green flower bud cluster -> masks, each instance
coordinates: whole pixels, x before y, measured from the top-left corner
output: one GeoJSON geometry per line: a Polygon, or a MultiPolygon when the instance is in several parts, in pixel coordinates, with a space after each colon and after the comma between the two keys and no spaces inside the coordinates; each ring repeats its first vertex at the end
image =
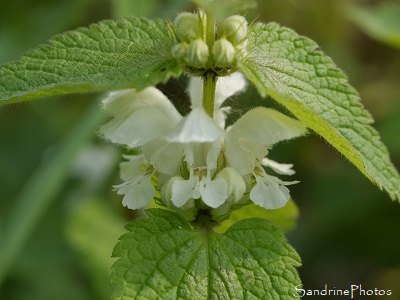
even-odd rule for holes
{"type": "Polygon", "coordinates": [[[184,12],[179,14],[171,25],[177,43],[172,48],[172,54],[186,66],[187,71],[193,75],[203,75],[206,71],[211,69],[217,74],[221,76],[228,75],[235,71],[235,65],[238,59],[242,58],[246,53],[248,29],[248,23],[244,17],[237,15],[231,16],[224,20],[217,32],[217,39],[213,44],[210,50],[211,45],[207,45],[206,41],[207,15],[202,11],[195,13],[184,12]]]}
{"type": "Polygon", "coordinates": [[[202,68],[207,64],[209,57],[209,50],[205,40],[206,21],[206,16],[204,12],[200,11],[197,13],[191,13],[185,12],[178,14],[172,26],[177,43],[172,47],[172,54],[176,57],[184,62],[184,63],[196,68],[202,68]]]}
{"type": "Polygon", "coordinates": [[[224,20],[218,32],[219,39],[215,42],[212,51],[213,57],[215,65],[219,67],[225,67],[233,63],[237,59],[245,55],[246,45],[247,47],[247,41],[248,25],[246,20],[244,17],[237,15],[233,15],[224,20]]]}

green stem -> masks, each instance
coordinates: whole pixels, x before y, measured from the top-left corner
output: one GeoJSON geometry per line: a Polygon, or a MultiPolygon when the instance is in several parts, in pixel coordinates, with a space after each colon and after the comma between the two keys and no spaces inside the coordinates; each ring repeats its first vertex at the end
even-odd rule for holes
{"type": "Polygon", "coordinates": [[[200,210],[202,209],[200,209],[198,213],[197,217],[195,221],[191,222],[191,224],[198,232],[202,233],[203,237],[207,239],[208,237],[209,232],[213,231],[214,228],[220,224],[212,220],[209,209],[200,210]]]}
{"type": "Polygon", "coordinates": [[[213,72],[208,72],[204,75],[203,80],[203,105],[204,109],[209,116],[213,117],[214,110],[214,106],[215,94],[217,77],[215,73],[213,72]]]}
{"type": "MultiPolygon", "coordinates": [[[[205,110],[210,117],[213,117],[214,109],[214,104],[216,84],[217,78],[214,72],[206,72],[203,76],[203,106],[205,110]]],[[[206,40],[207,45],[210,51],[212,50],[215,40],[215,19],[214,15],[212,11],[208,10],[206,13],[207,17],[206,40]]],[[[213,64],[211,56],[210,57],[207,65],[208,69],[213,69],[213,64]]]]}

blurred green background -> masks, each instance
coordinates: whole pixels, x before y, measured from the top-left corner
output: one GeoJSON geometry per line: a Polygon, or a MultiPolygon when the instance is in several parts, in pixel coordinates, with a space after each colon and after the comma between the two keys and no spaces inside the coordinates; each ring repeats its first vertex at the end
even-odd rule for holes
{"type": "MultiPolygon", "coordinates": [[[[113,245],[124,231],[123,226],[134,217],[134,213],[122,207],[121,197],[112,192],[111,185],[119,183],[117,165],[124,150],[107,143],[97,137],[96,130],[104,118],[98,107],[98,95],[72,95],[0,107],[0,244],[14,260],[6,269],[7,262],[0,260],[0,299],[8,300],[87,299],[108,299],[111,293],[108,283],[113,245]]],[[[392,289],[394,295],[392,299],[400,299],[400,206],[375,187],[339,154],[316,135],[311,134],[307,137],[277,146],[271,152],[272,159],[295,164],[296,177],[301,183],[291,187],[292,195],[300,210],[300,216],[297,227],[288,233],[288,238],[303,259],[303,265],[299,271],[306,289],[316,289],[328,284],[337,288],[347,288],[352,284],[362,284],[366,288],[392,289]]],[[[373,115],[376,121],[375,125],[389,149],[394,164],[400,168],[400,3],[395,1],[317,0],[259,0],[258,9],[246,12],[248,20],[275,21],[315,40],[349,76],[351,84],[361,93],[364,105],[373,115]]],[[[2,0],[0,14],[0,65],[17,58],[24,51],[43,42],[54,34],[108,18],[134,14],[173,19],[175,14],[182,9],[191,10],[193,5],[191,1],[131,0],[2,0]]],[[[251,87],[240,98],[230,101],[237,116],[247,107],[262,105],[277,107],[272,99],[260,99],[251,87]]],[[[178,102],[185,96],[180,85],[185,79],[172,80],[161,88],[172,100],[178,102]]],[[[182,104],[188,108],[187,98],[182,104]]]]}

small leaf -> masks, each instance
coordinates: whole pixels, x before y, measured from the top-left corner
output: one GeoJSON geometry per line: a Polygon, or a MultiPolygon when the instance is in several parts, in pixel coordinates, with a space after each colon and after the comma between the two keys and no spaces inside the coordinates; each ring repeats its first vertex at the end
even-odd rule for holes
{"type": "Polygon", "coordinates": [[[264,219],[250,219],[239,221],[223,234],[193,230],[185,220],[174,212],[160,209],[148,209],[146,212],[150,218],[136,219],[126,227],[130,232],[122,236],[114,251],[114,256],[120,257],[113,267],[111,282],[115,287],[113,299],[199,299],[298,299],[294,288],[301,285],[295,266],[300,266],[300,260],[297,254],[287,242],[282,231],[271,222],[264,219]]]}
{"type": "Polygon", "coordinates": [[[400,5],[392,3],[383,3],[372,8],[366,8],[359,6],[351,6],[347,7],[346,11],[349,16],[350,20],[354,21],[362,30],[373,38],[394,47],[400,48],[400,5]]]}
{"type": "Polygon", "coordinates": [[[391,162],[386,148],[381,141],[378,132],[370,125],[373,121],[372,116],[361,106],[359,94],[349,84],[346,75],[320,50],[315,42],[275,23],[264,24],[258,23],[253,27],[249,40],[249,53],[245,60],[239,63],[239,68],[251,82],[253,82],[262,96],[269,95],[283,105],[301,121],[324,138],[347,158],[364,174],[372,181],[388,192],[391,198],[400,200],[400,176],[391,162]]]}
{"type": "Polygon", "coordinates": [[[264,208],[254,204],[250,204],[243,207],[239,209],[233,211],[228,219],[222,222],[215,230],[218,232],[224,232],[231,226],[240,220],[257,217],[258,218],[264,218],[270,220],[280,227],[280,228],[286,232],[291,230],[296,227],[296,222],[299,216],[299,210],[297,206],[291,198],[288,203],[283,207],[279,209],[268,210],[264,208]]]}
{"type": "Polygon", "coordinates": [[[162,20],[149,20],[142,18],[124,18],[116,21],[107,20],[94,24],[87,28],[82,28],[53,37],[48,43],[28,52],[17,61],[4,65],[0,70],[0,104],[18,102],[42,97],[67,94],[79,92],[93,92],[131,87],[139,89],[165,81],[172,75],[177,77],[180,73],[180,65],[170,56],[170,50],[174,43],[173,38],[162,20]]]}

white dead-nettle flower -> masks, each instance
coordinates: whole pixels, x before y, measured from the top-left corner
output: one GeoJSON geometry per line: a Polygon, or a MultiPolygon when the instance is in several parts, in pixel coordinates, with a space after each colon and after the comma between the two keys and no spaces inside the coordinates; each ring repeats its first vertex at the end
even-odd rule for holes
{"type": "Polygon", "coordinates": [[[256,204],[268,209],[276,209],[284,206],[290,198],[289,191],[286,186],[297,182],[286,182],[267,174],[263,167],[268,167],[279,174],[293,175],[292,165],[279,164],[267,158],[268,151],[273,144],[305,134],[306,130],[303,124],[274,110],[260,107],[249,111],[236,121],[229,129],[225,129],[225,120],[230,108],[222,106],[226,99],[244,90],[246,85],[243,75],[238,72],[228,77],[220,78],[217,83],[214,111],[214,119],[207,115],[202,106],[202,80],[197,78],[191,80],[188,91],[191,98],[192,110],[187,116],[180,115],[172,103],[156,88],[150,87],[138,92],[134,88],[110,93],[102,102],[105,109],[113,115],[113,119],[102,127],[100,131],[104,137],[115,143],[139,149],[140,154],[126,157],[127,161],[121,163],[121,177],[125,182],[115,187],[120,195],[124,195],[123,204],[132,209],[142,208],[151,202],[157,189],[160,191],[161,201],[170,207],[190,209],[198,205],[212,209],[237,203],[244,197],[246,191],[250,191],[249,197],[256,204]],[[244,180],[250,177],[256,181],[244,180]]]}

